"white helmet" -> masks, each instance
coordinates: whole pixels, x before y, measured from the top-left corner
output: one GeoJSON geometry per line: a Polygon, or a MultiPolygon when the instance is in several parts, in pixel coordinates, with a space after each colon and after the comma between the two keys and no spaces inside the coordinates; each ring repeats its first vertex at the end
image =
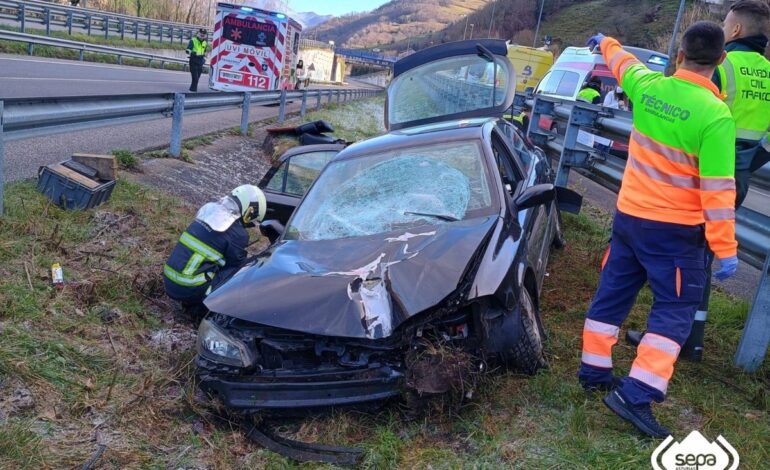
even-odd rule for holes
{"type": "Polygon", "coordinates": [[[245,225],[253,225],[253,221],[261,222],[264,218],[266,213],[266,199],[264,193],[257,186],[251,185],[242,185],[232,190],[231,195],[239,203],[242,220],[245,225]]]}

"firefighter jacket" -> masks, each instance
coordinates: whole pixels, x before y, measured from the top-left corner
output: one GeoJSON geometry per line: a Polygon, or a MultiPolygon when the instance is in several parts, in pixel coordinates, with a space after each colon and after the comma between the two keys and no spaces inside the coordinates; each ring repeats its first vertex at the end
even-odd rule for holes
{"type": "Polygon", "coordinates": [[[738,255],[735,236],[735,123],[726,104],[722,101],[717,87],[707,78],[686,70],[679,70],[671,77],[649,70],[633,55],[623,50],[618,40],[608,37],[601,42],[601,49],[606,62],[633,104],[633,128],[629,145],[629,153],[618,198],[617,207],[621,212],[645,219],[683,225],[705,225],[705,233],[711,249],[720,259],[738,255]]]}
{"type": "Polygon", "coordinates": [[[164,274],[167,293],[170,297],[182,300],[191,297],[203,297],[208,286],[220,270],[227,270],[240,267],[246,258],[249,236],[243,224],[236,221],[226,231],[218,232],[199,220],[194,220],[181,236],[164,267],[164,274]]]}

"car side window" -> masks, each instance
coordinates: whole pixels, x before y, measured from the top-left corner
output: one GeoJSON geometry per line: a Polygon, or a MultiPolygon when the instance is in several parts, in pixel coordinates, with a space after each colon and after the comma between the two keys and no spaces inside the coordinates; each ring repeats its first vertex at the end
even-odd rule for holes
{"type": "Polygon", "coordinates": [[[309,188],[329,161],[336,155],[337,151],[320,151],[295,155],[290,158],[287,163],[285,186],[281,192],[300,196],[304,194],[309,188]]]}
{"type": "Polygon", "coordinates": [[[525,167],[529,168],[532,158],[529,147],[519,131],[517,130],[515,126],[506,122],[504,123],[499,123],[497,127],[505,137],[507,137],[509,144],[515,151],[525,167]]]}
{"type": "Polygon", "coordinates": [[[509,150],[503,141],[501,137],[497,132],[493,132],[492,137],[492,147],[496,162],[502,179],[506,187],[507,192],[513,195],[518,184],[523,178],[520,170],[509,150]]]}
{"type": "Polygon", "coordinates": [[[275,172],[270,179],[265,187],[267,189],[276,192],[283,192],[284,186],[289,160],[285,160],[287,161],[282,162],[279,168],[275,172]]]}

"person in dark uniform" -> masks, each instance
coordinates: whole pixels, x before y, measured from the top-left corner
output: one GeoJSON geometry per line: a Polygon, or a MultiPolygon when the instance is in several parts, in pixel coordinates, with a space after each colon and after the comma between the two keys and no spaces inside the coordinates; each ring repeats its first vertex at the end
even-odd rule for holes
{"type": "Polygon", "coordinates": [[[255,226],[255,222],[261,222],[266,212],[266,200],[264,194],[258,187],[251,185],[243,185],[234,189],[232,193],[215,202],[208,203],[199,209],[195,219],[183,233],[164,267],[164,282],[166,293],[169,297],[180,302],[184,310],[194,319],[201,319],[206,312],[202,302],[214,287],[219,285],[241,268],[246,258],[249,238],[246,228],[255,226]]]}
{"type": "Polygon", "coordinates": [[[203,71],[203,67],[205,63],[207,45],[207,31],[204,29],[200,29],[196,34],[188,43],[186,50],[186,52],[189,56],[189,64],[191,76],[191,85],[189,90],[193,92],[197,92],[198,81],[203,71]]]}

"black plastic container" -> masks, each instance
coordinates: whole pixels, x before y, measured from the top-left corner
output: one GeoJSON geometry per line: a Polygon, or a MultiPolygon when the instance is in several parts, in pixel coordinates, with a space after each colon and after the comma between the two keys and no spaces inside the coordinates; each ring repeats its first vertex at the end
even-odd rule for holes
{"type": "Polygon", "coordinates": [[[75,209],[82,210],[96,207],[108,200],[115,185],[115,180],[104,181],[84,175],[66,167],[61,163],[40,167],[38,175],[37,189],[54,203],[65,209],[75,209]]]}

